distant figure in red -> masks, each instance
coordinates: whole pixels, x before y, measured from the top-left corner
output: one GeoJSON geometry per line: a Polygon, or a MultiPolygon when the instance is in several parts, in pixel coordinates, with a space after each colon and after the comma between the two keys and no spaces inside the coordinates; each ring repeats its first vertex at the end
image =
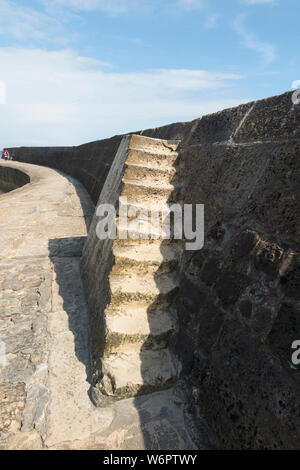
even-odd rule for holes
{"type": "Polygon", "coordinates": [[[2,157],[1,158],[5,160],[10,160],[11,158],[8,150],[3,149],[2,153],[2,157]]]}

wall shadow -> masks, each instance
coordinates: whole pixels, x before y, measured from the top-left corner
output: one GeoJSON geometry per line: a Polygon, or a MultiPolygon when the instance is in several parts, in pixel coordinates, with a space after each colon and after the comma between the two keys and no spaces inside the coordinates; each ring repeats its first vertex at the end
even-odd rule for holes
{"type": "MultiPolygon", "coordinates": [[[[96,406],[104,407],[114,403],[119,410],[118,401],[128,398],[133,404],[139,416],[139,430],[135,431],[138,435],[142,434],[143,444],[136,444],[148,449],[186,449],[190,446],[198,447],[191,439],[191,423],[186,424],[183,417],[185,402],[183,390],[179,391],[180,370],[176,347],[178,331],[176,304],[179,287],[180,249],[183,240],[144,240],[141,245],[137,239],[136,245],[147,247],[154,243],[159,249],[162,256],[155,266],[149,264],[149,272],[144,272],[147,267],[143,261],[140,266],[130,263],[119,271],[119,261],[115,259],[112,248],[113,240],[98,242],[94,233],[90,233],[90,243],[94,250],[86,253],[84,272],[89,269],[88,275],[90,280],[96,277],[94,290],[89,292],[89,302],[94,308],[90,309],[91,339],[91,364],[92,380],[90,392],[90,398],[96,406]],[[141,385],[134,388],[128,377],[128,386],[123,389],[115,390],[113,377],[103,375],[102,359],[111,354],[118,356],[118,344],[110,344],[105,312],[105,308],[116,308],[115,299],[111,292],[109,276],[115,266],[118,273],[129,275],[137,281],[142,281],[145,276],[150,276],[157,289],[157,294],[150,300],[141,294],[140,297],[121,295],[117,309],[120,316],[132,306],[145,305],[146,310],[149,334],[138,334],[138,330],[131,336],[126,332],[121,340],[134,349],[134,341],[141,345],[139,361],[135,366],[140,368],[141,385]],[[170,248],[176,246],[178,256],[173,259],[170,256],[170,248]],[[182,394],[175,401],[174,387],[182,394]],[[165,285],[171,282],[172,288],[168,291],[165,285]],[[99,260],[96,267],[94,260],[99,260]]],[[[170,205],[181,201],[181,195],[179,191],[180,175],[180,155],[172,166],[175,170],[170,182],[174,187],[166,202],[170,205]]],[[[126,357],[124,368],[128,360],[128,374],[131,366],[130,357],[126,357]]],[[[117,194],[122,193],[123,182],[117,194]]],[[[90,230],[96,230],[94,226],[90,230]]],[[[127,243],[122,244],[125,248],[127,243]]]]}
{"type": "MultiPolygon", "coordinates": [[[[57,300],[55,305],[52,306],[53,312],[61,310],[65,311],[68,317],[68,326],[74,337],[75,354],[78,360],[84,364],[88,383],[91,384],[91,370],[90,351],[89,322],[88,305],[85,296],[80,267],[83,249],[88,236],[78,236],[76,237],[71,237],[51,239],[48,242],[49,257],[53,265],[54,274],[56,281],[54,285],[57,300]]],[[[73,177],[59,170],[55,170],[69,181],[72,185],[80,202],[84,218],[87,234],[90,227],[95,208],[84,187],[73,177]]]]}
{"type": "Polygon", "coordinates": [[[89,342],[88,309],[84,293],[80,272],[80,263],[82,252],[86,237],[71,237],[69,238],[61,238],[49,240],[49,256],[53,265],[54,273],[56,281],[54,285],[54,299],[53,312],[65,311],[68,317],[68,327],[74,337],[75,354],[78,360],[84,364],[88,383],[91,383],[91,373],[89,349],[90,349],[89,342]]]}
{"type": "MultiPolygon", "coordinates": [[[[177,305],[180,281],[180,262],[183,246],[183,241],[173,239],[174,233],[174,216],[171,216],[171,240],[161,239],[157,241],[162,258],[161,264],[157,268],[153,276],[159,294],[147,308],[147,314],[150,333],[145,339],[141,350],[140,359],[141,375],[145,384],[149,383],[149,375],[155,373],[156,377],[152,386],[143,386],[138,392],[134,402],[139,413],[145,448],[154,450],[187,449],[191,443],[192,425],[188,430],[184,420],[185,406],[185,393],[180,378],[181,366],[177,346],[179,327],[177,305]],[[166,293],[166,282],[175,282],[170,292],[166,293]],[[177,255],[174,259],[170,260],[170,248],[176,250],[177,255]],[[146,358],[150,350],[154,352],[153,363],[146,358]],[[166,314],[170,325],[166,326],[164,318],[166,314]],[[173,405],[177,397],[177,404],[173,405]],[[161,370],[158,369],[161,363],[161,370]]],[[[170,206],[174,204],[183,204],[182,198],[181,185],[182,170],[181,165],[181,153],[171,167],[176,170],[170,182],[174,187],[166,202],[170,206]]],[[[167,216],[162,220],[167,223],[167,216]]]]}

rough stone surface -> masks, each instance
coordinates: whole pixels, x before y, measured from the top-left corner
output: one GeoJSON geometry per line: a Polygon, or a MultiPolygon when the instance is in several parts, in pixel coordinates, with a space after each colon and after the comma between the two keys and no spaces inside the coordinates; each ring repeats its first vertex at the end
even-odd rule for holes
{"type": "Polygon", "coordinates": [[[299,182],[300,172],[299,109],[292,106],[288,94],[255,104],[229,137],[222,134],[219,144],[201,143],[200,139],[183,148],[184,177],[184,197],[186,202],[205,203],[205,247],[198,253],[185,253],[182,262],[182,277],[178,299],[180,324],[177,348],[181,355],[185,374],[189,381],[192,401],[194,386],[198,391],[194,403],[194,413],[205,418],[220,448],[231,449],[298,449],[300,440],[299,427],[299,370],[291,364],[292,342],[300,338],[299,311],[299,209],[300,205],[299,182]]]}
{"type": "MultiPolygon", "coordinates": [[[[128,241],[128,231],[124,240],[117,239],[113,241],[97,239],[96,228],[99,218],[96,211],[89,236],[83,252],[82,265],[83,278],[90,311],[91,337],[91,359],[93,380],[103,394],[123,398],[165,389],[173,385],[180,371],[176,358],[170,350],[169,344],[176,331],[176,309],[170,298],[177,287],[176,275],[180,250],[179,242],[171,239],[166,250],[162,235],[155,241],[150,237],[128,241]],[[106,269],[94,262],[100,252],[103,260],[108,260],[106,269]],[[166,317],[175,324],[173,328],[166,327],[166,317]],[[131,331],[127,331],[130,317],[132,326],[131,331]],[[162,270],[166,263],[169,269],[162,270]]],[[[98,204],[108,203],[117,206],[119,197],[127,196],[129,207],[123,208],[130,211],[130,206],[139,205],[141,210],[146,210],[152,206],[167,205],[176,187],[178,190],[178,180],[173,183],[175,168],[172,163],[178,161],[178,141],[169,141],[134,135],[123,139],[100,196],[98,204]],[[145,177],[140,181],[141,169],[145,177]],[[156,162],[160,162],[159,169],[156,162]],[[166,180],[166,173],[170,181],[166,180]]],[[[117,217],[117,225],[120,232],[120,221],[117,217]]]]}
{"type": "MultiPolygon", "coordinates": [[[[180,356],[184,388],[189,392],[190,410],[198,420],[198,429],[204,429],[202,417],[206,420],[220,448],[252,449],[299,449],[299,370],[291,366],[291,342],[300,339],[299,322],[299,294],[300,148],[300,106],[292,104],[290,93],[251,103],[200,118],[188,123],[178,123],[141,132],[149,137],[182,140],[183,194],[185,203],[205,203],[205,247],[199,252],[185,253],[181,260],[181,273],[177,301],[179,332],[176,350],[180,356]]],[[[57,149],[15,149],[17,159],[59,168],[81,180],[96,204],[122,136],[112,138],[75,148],[57,149]]]]}
{"type": "Polygon", "coordinates": [[[200,439],[198,430],[191,429],[190,423],[192,419],[183,399],[185,392],[184,384],[174,389],[109,404],[96,408],[90,399],[91,377],[89,357],[89,340],[88,313],[80,275],[80,261],[83,245],[94,208],[88,195],[79,182],[56,171],[32,165],[11,162],[1,163],[0,168],[20,171],[30,178],[30,183],[0,197],[1,230],[0,279],[0,354],[0,449],[194,449],[200,446],[207,447],[211,444],[206,433],[200,439]]]}

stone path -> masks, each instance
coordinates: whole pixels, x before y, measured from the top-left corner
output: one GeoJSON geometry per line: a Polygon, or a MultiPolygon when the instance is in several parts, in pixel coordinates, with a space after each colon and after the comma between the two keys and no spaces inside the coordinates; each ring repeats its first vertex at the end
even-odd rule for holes
{"type": "MultiPolygon", "coordinates": [[[[89,197],[80,184],[53,170],[14,162],[5,164],[29,174],[32,183],[0,197],[0,242],[1,246],[0,263],[0,314],[1,322],[0,337],[6,348],[6,365],[0,369],[2,399],[0,404],[1,424],[1,446],[11,448],[49,446],[61,439],[65,439],[66,434],[57,433],[57,428],[63,432],[70,428],[78,430],[79,415],[68,409],[73,406],[72,400],[66,400],[66,394],[72,394],[76,390],[86,396],[89,385],[86,379],[85,365],[88,358],[81,357],[79,361],[74,354],[74,335],[82,331],[81,345],[87,356],[87,313],[79,273],[79,262],[87,231],[94,209],[89,197]],[[57,401],[65,400],[65,413],[57,420],[55,413],[57,401]],[[72,375],[71,368],[77,368],[78,382],[71,384],[72,375]],[[69,330],[77,320],[78,330],[69,330]],[[72,289],[68,291],[68,283],[72,284],[72,289]],[[72,418],[72,425],[66,421],[72,418]]],[[[81,409],[85,403],[90,414],[92,407],[87,399],[80,404],[81,409]]],[[[71,440],[75,434],[70,434],[71,440]]]]}
{"type": "MultiPolygon", "coordinates": [[[[185,411],[184,394],[179,387],[136,398],[121,400],[103,408],[95,408],[88,395],[90,386],[88,320],[88,314],[82,287],[79,266],[83,246],[94,208],[84,188],[76,181],[56,171],[42,167],[14,162],[0,163],[30,174],[31,184],[0,196],[0,345],[6,349],[5,362],[0,364],[0,449],[193,449],[199,446],[199,436],[193,432],[189,416],[185,411]]],[[[172,328],[166,317],[165,329],[172,328]]],[[[129,319],[127,325],[129,331],[132,326],[129,319]]],[[[149,251],[150,257],[159,255],[149,251]]],[[[119,328],[116,322],[112,328],[119,328]]]]}

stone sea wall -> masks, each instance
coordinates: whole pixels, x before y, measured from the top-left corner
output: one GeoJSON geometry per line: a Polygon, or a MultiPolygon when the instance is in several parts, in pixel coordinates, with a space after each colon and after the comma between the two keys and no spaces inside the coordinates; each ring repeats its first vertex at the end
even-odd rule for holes
{"type": "Polygon", "coordinates": [[[198,252],[185,252],[181,268],[181,282],[178,300],[179,306],[180,334],[177,349],[181,357],[195,415],[204,417],[215,437],[219,447],[229,449],[299,449],[300,435],[300,408],[299,371],[291,362],[293,340],[300,339],[300,254],[299,250],[300,192],[300,106],[292,106],[290,94],[245,105],[204,118],[199,122],[182,153],[184,169],[184,198],[187,203],[205,203],[205,248],[198,252]]]}
{"type": "MultiPolygon", "coordinates": [[[[180,123],[141,132],[150,137],[182,140],[183,196],[185,203],[205,203],[205,244],[203,250],[184,253],[181,264],[179,293],[177,298],[180,326],[177,348],[183,367],[183,376],[195,417],[204,417],[214,435],[218,447],[227,449],[264,448],[299,449],[300,435],[300,403],[299,370],[291,364],[292,342],[300,339],[300,251],[299,247],[300,191],[300,106],[292,104],[291,93],[281,95],[219,112],[188,123],[180,123]]],[[[18,159],[61,169],[79,179],[96,202],[121,139],[117,137],[73,148],[39,149],[11,149],[18,159]]]]}
{"type": "MultiPolygon", "coordinates": [[[[58,169],[76,178],[82,183],[89,193],[94,204],[96,204],[112,163],[122,139],[124,135],[118,135],[111,138],[90,143],[75,147],[22,147],[8,149],[13,155],[15,160],[27,163],[32,163],[53,168],[58,169]]],[[[135,134],[142,134],[146,136],[153,137],[171,139],[179,139],[188,138],[190,130],[193,126],[194,122],[189,123],[179,123],[152,130],[135,132],[135,134]]]]}
{"type": "Polygon", "coordinates": [[[30,182],[30,177],[26,174],[16,169],[9,167],[0,166],[0,188],[6,192],[9,191],[19,188],[30,182]]]}

